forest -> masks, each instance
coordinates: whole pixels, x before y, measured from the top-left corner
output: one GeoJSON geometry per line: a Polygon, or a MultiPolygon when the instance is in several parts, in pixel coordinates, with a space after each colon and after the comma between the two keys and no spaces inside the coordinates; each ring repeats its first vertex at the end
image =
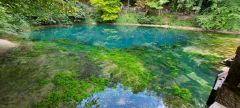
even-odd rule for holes
{"type": "Polygon", "coordinates": [[[216,30],[239,31],[240,27],[240,0],[88,0],[22,0],[0,0],[0,24],[1,32],[5,32],[14,33],[26,30],[26,28],[32,25],[44,25],[65,24],[88,23],[130,23],[151,24],[168,25],[189,26],[200,27],[206,29],[216,30]]]}

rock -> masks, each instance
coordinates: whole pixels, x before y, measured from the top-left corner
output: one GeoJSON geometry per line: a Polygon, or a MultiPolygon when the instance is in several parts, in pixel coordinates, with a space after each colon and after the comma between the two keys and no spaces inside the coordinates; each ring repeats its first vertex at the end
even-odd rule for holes
{"type": "Polygon", "coordinates": [[[216,95],[216,96],[215,100],[219,103],[227,107],[228,108],[240,108],[240,87],[239,89],[240,81],[240,46],[239,46],[236,52],[236,56],[235,57],[231,63],[231,65],[226,80],[221,88],[217,90],[216,95]]]}
{"type": "Polygon", "coordinates": [[[0,39],[0,55],[5,53],[9,50],[18,46],[17,44],[9,41],[8,40],[0,39]]]}
{"type": "Polygon", "coordinates": [[[231,59],[226,59],[222,61],[221,60],[221,64],[225,65],[226,66],[230,67],[232,63],[234,60],[235,59],[229,58],[231,59]]]}
{"type": "MultiPolygon", "coordinates": [[[[235,88],[236,90],[239,83],[240,85],[240,46],[239,46],[236,52],[236,55],[232,64],[229,71],[229,74],[226,80],[229,85],[229,87],[235,90],[235,88]]],[[[238,93],[239,95],[240,97],[240,93],[238,93]]],[[[240,89],[239,90],[240,92],[240,89]]]]}

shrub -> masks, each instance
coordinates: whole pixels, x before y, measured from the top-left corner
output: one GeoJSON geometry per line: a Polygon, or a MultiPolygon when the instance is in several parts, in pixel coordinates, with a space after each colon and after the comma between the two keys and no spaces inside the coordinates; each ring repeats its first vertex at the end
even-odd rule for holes
{"type": "Polygon", "coordinates": [[[10,30],[12,27],[10,23],[9,22],[11,21],[12,17],[6,13],[6,9],[2,6],[0,4],[0,26],[1,30],[10,30]]]}
{"type": "Polygon", "coordinates": [[[17,14],[12,15],[7,13],[7,8],[3,7],[0,1],[0,32],[9,33],[15,33],[19,31],[23,31],[24,29],[24,28],[28,27],[28,25],[24,19],[23,18],[23,17],[17,14]]]}
{"type": "Polygon", "coordinates": [[[95,17],[94,15],[96,14],[95,10],[91,7],[86,4],[82,3],[78,3],[77,5],[76,3],[77,13],[75,16],[71,16],[73,17],[72,21],[75,22],[79,23],[80,22],[84,22],[82,21],[87,22],[92,22],[90,20],[95,17]]]}
{"type": "Polygon", "coordinates": [[[199,25],[203,28],[208,29],[219,29],[236,30],[240,30],[240,7],[239,9],[240,4],[239,1],[234,1],[236,0],[230,1],[228,0],[224,2],[218,2],[214,3],[210,11],[211,12],[206,12],[202,15],[197,18],[197,21],[199,25]]]}
{"type": "Polygon", "coordinates": [[[143,24],[153,24],[153,20],[154,21],[152,17],[150,16],[145,15],[144,13],[140,13],[138,16],[138,23],[143,24]]]}
{"type": "Polygon", "coordinates": [[[138,23],[138,19],[136,18],[138,18],[138,14],[134,12],[131,12],[126,11],[122,12],[118,19],[115,21],[118,23],[138,23]]]}
{"type": "Polygon", "coordinates": [[[120,0],[90,0],[91,4],[95,7],[98,12],[99,16],[96,17],[98,17],[98,21],[101,22],[105,22],[114,21],[118,18],[118,14],[121,10],[120,8],[121,4],[120,0]]]}
{"type": "Polygon", "coordinates": [[[46,18],[40,17],[35,20],[33,20],[32,19],[31,24],[38,25],[42,25],[57,24],[70,24],[71,22],[67,15],[51,15],[53,16],[44,17],[46,18]]]}

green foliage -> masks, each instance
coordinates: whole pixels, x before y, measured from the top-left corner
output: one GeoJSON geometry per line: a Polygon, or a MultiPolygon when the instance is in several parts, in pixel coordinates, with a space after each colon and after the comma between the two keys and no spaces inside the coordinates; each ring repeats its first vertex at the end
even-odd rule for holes
{"type": "Polygon", "coordinates": [[[10,33],[16,33],[18,31],[22,31],[29,26],[28,25],[20,16],[21,15],[16,14],[12,15],[8,13],[7,8],[3,6],[3,5],[0,1],[0,33],[3,32],[12,34],[10,33]]]}
{"type": "Polygon", "coordinates": [[[2,6],[0,4],[0,26],[1,30],[5,30],[11,28],[11,25],[9,24],[11,17],[11,16],[6,13],[6,9],[2,6]]]}
{"type": "Polygon", "coordinates": [[[150,2],[150,0],[136,0],[136,3],[135,4],[138,9],[145,9],[146,7],[146,3],[150,2]]]}
{"type": "Polygon", "coordinates": [[[123,11],[120,15],[116,21],[116,23],[134,23],[134,24],[138,23],[138,16],[140,15],[135,12],[125,11],[123,11]]]}
{"type": "Polygon", "coordinates": [[[83,3],[78,3],[77,5],[76,3],[77,13],[76,11],[77,15],[73,16],[73,22],[80,22],[80,23],[84,21],[87,23],[89,23],[91,19],[93,19],[96,13],[94,9],[88,5],[83,3]]]}
{"type": "Polygon", "coordinates": [[[176,4],[175,2],[175,7],[174,8],[178,11],[187,12],[188,13],[194,11],[198,11],[202,8],[201,7],[202,0],[177,0],[176,4]]]}
{"type": "Polygon", "coordinates": [[[113,21],[117,19],[118,18],[118,14],[121,10],[120,8],[121,4],[120,0],[90,0],[91,4],[95,7],[98,12],[99,16],[99,20],[100,22],[113,21]]]}
{"type": "Polygon", "coordinates": [[[0,5],[0,24],[1,32],[13,33],[17,33],[20,31],[26,30],[28,27],[29,23],[32,24],[36,25],[43,24],[67,24],[71,23],[69,16],[76,16],[77,14],[77,9],[79,8],[75,7],[75,3],[76,4],[75,0],[63,1],[65,0],[47,0],[49,1],[41,0],[16,0],[12,1],[6,0],[1,0],[0,5]]]}
{"type": "Polygon", "coordinates": [[[39,87],[42,87],[50,82],[49,80],[40,80],[38,81],[39,87]]]}
{"type": "Polygon", "coordinates": [[[147,1],[146,5],[151,8],[160,10],[163,9],[163,6],[161,6],[169,2],[169,0],[160,0],[154,1],[156,0],[148,2],[147,1]]]}
{"type": "Polygon", "coordinates": [[[150,16],[148,16],[143,13],[139,13],[138,19],[137,19],[140,24],[153,24],[153,18],[150,16]]]}
{"type": "Polygon", "coordinates": [[[76,7],[74,7],[75,1],[73,0],[68,1],[58,0],[47,0],[49,1],[41,0],[23,0],[19,1],[19,0],[12,1],[6,0],[2,0],[2,3],[6,6],[10,8],[8,9],[11,14],[19,13],[20,15],[25,16],[27,20],[32,20],[30,21],[34,24],[41,24],[43,21],[43,24],[49,24],[64,23],[67,18],[67,16],[74,15],[76,14],[76,7]],[[36,23],[35,21],[36,19],[36,23]]]}
{"type": "Polygon", "coordinates": [[[198,17],[198,22],[201,27],[207,29],[218,29],[223,30],[221,29],[230,30],[235,30],[239,31],[240,29],[240,5],[239,1],[233,0],[235,1],[231,1],[227,0],[223,2],[214,2],[214,3],[211,8],[209,13],[208,11],[204,13],[205,14],[198,17]]]}

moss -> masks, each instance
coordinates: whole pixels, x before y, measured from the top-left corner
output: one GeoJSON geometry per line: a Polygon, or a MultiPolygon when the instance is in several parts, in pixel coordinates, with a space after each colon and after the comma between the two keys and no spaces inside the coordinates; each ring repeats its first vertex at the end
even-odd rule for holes
{"type": "Polygon", "coordinates": [[[39,86],[40,88],[44,86],[49,83],[51,82],[48,80],[42,79],[38,81],[39,86]]]}
{"type": "MultiPolygon", "coordinates": [[[[141,60],[125,51],[117,49],[113,49],[109,50],[105,49],[100,49],[96,50],[93,50],[92,53],[90,53],[89,57],[93,59],[95,62],[100,61],[103,63],[107,63],[110,62],[111,64],[115,64],[116,66],[111,69],[108,73],[113,82],[119,82],[125,85],[126,86],[133,87],[131,88],[135,91],[140,91],[144,90],[147,86],[152,77],[150,73],[144,68],[142,63],[141,60]]],[[[108,66],[104,65],[105,67],[102,68],[108,68],[109,64],[108,66]]]]}
{"type": "Polygon", "coordinates": [[[77,73],[68,71],[67,72],[63,72],[56,74],[51,82],[55,86],[53,90],[50,90],[48,96],[45,97],[42,101],[37,104],[37,107],[46,108],[46,107],[50,108],[59,106],[60,105],[72,107],[76,105],[79,101],[85,98],[86,98],[95,92],[98,92],[103,90],[106,85],[108,85],[108,81],[105,79],[98,78],[94,77],[88,78],[90,79],[84,80],[78,79],[77,73]]]}
{"type": "Polygon", "coordinates": [[[190,91],[188,89],[184,88],[179,88],[181,87],[174,85],[176,86],[167,87],[163,87],[165,88],[163,89],[168,91],[168,94],[181,97],[183,99],[187,101],[191,101],[192,97],[192,95],[190,91]]]}

